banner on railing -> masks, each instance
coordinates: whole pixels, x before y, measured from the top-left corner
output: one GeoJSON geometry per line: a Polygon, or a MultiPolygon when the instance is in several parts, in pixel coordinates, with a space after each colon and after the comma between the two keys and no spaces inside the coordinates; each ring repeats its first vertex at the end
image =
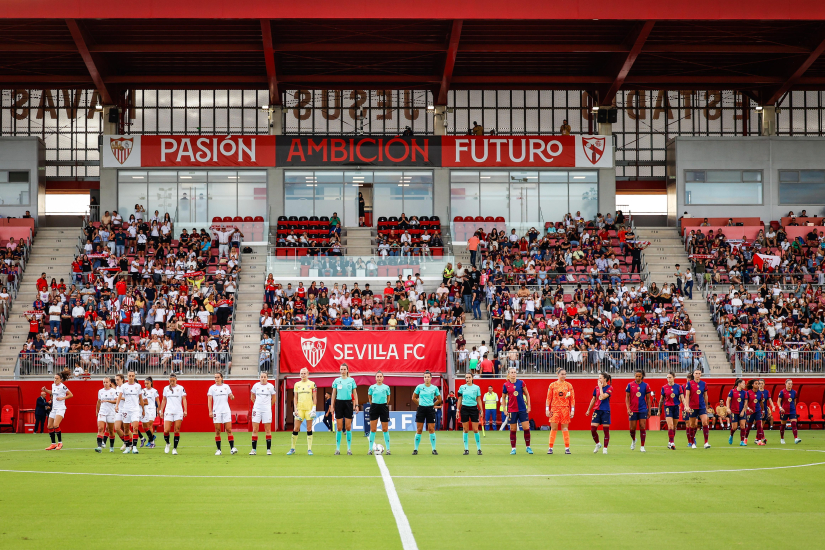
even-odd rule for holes
{"type": "Polygon", "coordinates": [[[428,370],[435,372],[446,372],[446,344],[444,331],[339,331],[281,331],[280,373],[297,373],[306,366],[311,373],[338,373],[342,363],[347,363],[351,373],[364,372],[421,372],[428,370]]]}

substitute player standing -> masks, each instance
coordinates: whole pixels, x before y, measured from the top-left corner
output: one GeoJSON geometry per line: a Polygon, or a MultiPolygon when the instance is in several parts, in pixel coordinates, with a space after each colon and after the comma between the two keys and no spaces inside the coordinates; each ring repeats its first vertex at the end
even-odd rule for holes
{"type": "Polygon", "coordinates": [[[48,428],[50,433],[51,445],[44,450],[58,450],[62,449],[62,434],[60,426],[66,413],[66,400],[74,396],[64,383],[65,380],[63,372],[55,374],[51,389],[47,389],[45,386],[40,389],[52,396],[52,409],[49,416],[48,423],[48,428]],[[57,437],[57,442],[54,441],[57,437]]]}
{"type": "Polygon", "coordinates": [[[103,378],[103,388],[99,390],[96,406],[96,412],[98,427],[96,452],[101,453],[105,444],[105,438],[107,433],[111,436],[110,443],[110,453],[113,452],[116,414],[115,409],[115,405],[117,401],[118,395],[116,391],[112,386],[110,377],[103,378]]]}
{"type": "Polygon", "coordinates": [[[477,449],[477,455],[482,455],[480,444],[479,427],[479,422],[480,412],[483,408],[481,397],[481,391],[478,385],[474,384],[472,372],[465,375],[465,384],[458,389],[458,408],[460,412],[460,417],[463,427],[463,433],[464,455],[469,455],[469,447],[468,438],[470,429],[473,429],[475,442],[477,449]]]}
{"type": "Polygon", "coordinates": [[[602,426],[604,433],[604,439],[603,454],[608,454],[607,450],[609,443],[609,427],[611,422],[610,413],[610,399],[612,395],[611,375],[602,372],[598,377],[597,386],[593,391],[593,395],[586,411],[586,416],[590,416],[590,410],[593,409],[593,415],[591,421],[591,434],[596,444],[594,454],[603,446],[599,441],[598,430],[598,426],[602,426]]]}
{"type": "Polygon", "coordinates": [[[429,437],[431,444],[433,455],[438,455],[436,448],[435,424],[436,418],[435,408],[441,405],[442,400],[439,388],[431,383],[432,377],[430,370],[424,371],[424,383],[418,385],[415,389],[412,397],[417,406],[416,417],[416,434],[414,440],[414,448],[413,455],[417,455],[425,420],[428,426],[429,437]]]}
{"type": "Polygon", "coordinates": [[[689,377],[685,387],[686,403],[686,411],[690,414],[689,439],[689,444],[692,448],[696,448],[695,435],[698,428],[698,422],[701,420],[705,444],[704,445],[705,450],[711,448],[709,441],[709,430],[708,417],[706,407],[708,397],[707,396],[706,383],[701,380],[702,372],[698,369],[692,373],[692,377],[689,377]]]}
{"type": "Polygon", "coordinates": [[[635,451],[636,441],[636,430],[638,425],[640,432],[640,451],[645,453],[646,425],[652,392],[651,388],[644,380],[645,374],[643,370],[637,369],[635,372],[635,379],[626,386],[626,405],[630,423],[630,434],[632,441],[630,449],[635,451]]]}
{"type": "Polygon", "coordinates": [[[368,390],[368,398],[370,402],[370,417],[369,454],[373,454],[375,435],[378,421],[380,420],[385,444],[385,454],[390,455],[389,414],[389,409],[388,400],[391,393],[390,387],[384,383],[384,374],[379,370],[376,374],[376,383],[370,386],[368,390]]]}
{"type": "Polygon", "coordinates": [[[661,389],[661,398],[660,405],[664,410],[666,421],[668,428],[668,448],[672,450],[676,450],[676,446],[674,440],[676,427],[678,423],[680,414],[680,403],[687,409],[687,407],[684,403],[684,392],[681,386],[675,382],[675,373],[669,372],[667,376],[667,382],[661,389]]]}
{"type": "Polygon", "coordinates": [[[793,389],[793,380],[787,379],[785,383],[785,387],[779,394],[777,403],[780,410],[780,443],[785,445],[784,434],[787,422],[790,421],[794,437],[794,443],[797,444],[802,440],[798,437],[797,420],[797,413],[796,409],[797,403],[797,391],[793,389]]]}
{"type": "Polygon", "coordinates": [[[729,440],[729,445],[733,444],[733,437],[738,426],[740,430],[740,446],[746,446],[745,439],[749,393],[745,388],[745,380],[737,378],[734,384],[734,388],[729,391],[726,402],[726,407],[731,417],[731,424],[729,440]]]}
{"type": "MultiPolygon", "coordinates": [[[[127,382],[122,385],[120,394],[115,407],[116,412],[121,412],[124,424],[130,425],[132,434],[131,443],[131,453],[138,454],[138,434],[141,418],[144,413],[144,402],[142,396],[143,389],[136,381],[136,376],[135,371],[129,370],[127,377],[127,382]]],[[[130,450],[128,447],[122,454],[128,454],[130,450]]]]}
{"type": "Polygon", "coordinates": [[[553,454],[553,448],[559,427],[561,427],[565,446],[565,454],[571,454],[568,426],[574,416],[575,408],[575,395],[573,387],[566,379],[566,369],[559,369],[557,373],[558,379],[549,385],[546,400],[546,414],[550,420],[551,429],[549,437],[549,444],[547,454],[553,454]]]}
{"type": "Polygon", "coordinates": [[[185,389],[181,386],[177,384],[177,376],[172,372],[169,376],[169,383],[163,390],[163,398],[159,413],[164,417],[164,430],[165,448],[164,452],[168,454],[170,450],[170,442],[169,435],[170,431],[174,430],[174,436],[172,454],[177,455],[177,449],[180,438],[180,433],[182,421],[188,414],[188,407],[185,389]]]}
{"type": "Polygon", "coordinates": [[[225,428],[230,448],[230,453],[233,455],[238,452],[234,445],[234,437],[231,430],[231,410],[228,401],[235,399],[232,390],[228,385],[224,384],[222,373],[218,372],[214,375],[215,383],[207,390],[207,403],[210,417],[213,421],[215,432],[215,439],[217,450],[215,455],[219,457],[222,453],[221,446],[221,431],[225,428]]]}
{"type": "Polygon", "coordinates": [[[357,385],[354,379],[349,376],[348,367],[346,363],[342,363],[340,367],[340,376],[334,380],[332,386],[333,388],[330,413],[334,412],[337,424],[336,441],[336,448],[335,455],[340,455],[340,446],[344,431],[346,433],[347,451],[347,455],[352,455],[351,447],[352,435],[351,429],[353,414],[358,412],[358,397],[356,391],[357,385]]]}
{"type": "Polygon", "coordinates": [[[506,401],[506,409],[508,413],[508,420],[510,431],[511,455],[516,455],[516,449],[517,431],[520,424],[524,432],[524,438],[527,454],[533,454],[531,446],[531,436],[529,422],[529,414],[531,410],[531,402],[529,393],[523,381],[517,379],[517,368],[509,367],[502,391],[502,401],[506,401]]]}
{"type": "Polygon", "coordinates": [[[292,446],[286,455],[291,455],[295,454],[295,449],[302,422],[306,420],[308,455],[312,457],[313,424],[316,417],[317,397],[317,391],[316,384],[308,379],[308,368],[302,368],[300,372],[300,379],[295,385],[293,389],[293,399],[294,415],[292,438],[292,446]]]}
{"type": "Polygon", "coordinates": [[[274,386],[268,382],[267,372],[261,372],[260,377],[260,381],[254,384],[251,390],[251,398],[253,402],[252,417],[252,434],[251,439],[252,445],[252,449],[249,454],[256,455],[259,426],[264,423],[267,450],[266,454],[271,456],[271,434],[272,408],[276,399],[276,391],[274,386]]]}
{"type": "Polygon", "coordinates": [[[144,382],[144,388],[142,392],[142,397],[144,401],[144,414],[141,419],[143,429],[146,435],[146,440],[141,436],[141,447],[143,447],[145,442],[148,442],[147,448],[155,448],[156,435],[151,431],[157,414],[157,408],[159,404],[159,393],[153,386],[153,378],[147,377],[144,382]]]}

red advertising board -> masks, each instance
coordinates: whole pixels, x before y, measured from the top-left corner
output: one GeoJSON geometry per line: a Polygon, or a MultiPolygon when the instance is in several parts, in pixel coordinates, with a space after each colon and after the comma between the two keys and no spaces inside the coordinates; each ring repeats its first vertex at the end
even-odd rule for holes
{"type": "Polygon", "coordinates": [[[280,373],[298,373],[304,367],[308,368],[310,373],[339,373],[341,363],[347,363],[351,373],[361,373],[378,371],[400,373],[418,373],[427,370],[435,372],[446,372],[446,343],[443,331],[417,331],[400,330],[392,331],[281,331],[280,373]]]}
{"type": "Polygon", "coordinates": [[[141,165],[157,167],[175,166],[226,167],[268,167],[275,166],[276,150],[276,136],[249,135],[229,136],[165,136],[143,135],[140,142],[141,165]]]}
{"type": "Polygon", "coordinates": [[[561,136],[480,136],[442,137],[442,165],[452,167],[491,167],[500,166],[549,167],[575,167],[576,163],[575,146],[576,136],[565,135],[561,136]]]}

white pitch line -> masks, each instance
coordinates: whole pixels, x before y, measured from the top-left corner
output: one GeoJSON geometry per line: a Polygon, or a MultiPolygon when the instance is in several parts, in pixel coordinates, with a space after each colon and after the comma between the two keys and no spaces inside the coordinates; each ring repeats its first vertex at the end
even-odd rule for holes
{"type": "Polygon", "coordinates": [[[382,455],[376,454],[375,456],[389,501],[396,523],[404,550],[418,550],[417,545],[408,520],[406,516],[395,488],[393,480],[382,455]]]}

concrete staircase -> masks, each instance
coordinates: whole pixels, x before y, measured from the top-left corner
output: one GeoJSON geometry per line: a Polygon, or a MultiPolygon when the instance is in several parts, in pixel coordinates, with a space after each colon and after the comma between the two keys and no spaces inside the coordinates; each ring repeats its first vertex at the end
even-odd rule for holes
{"type": "Polygon", "coordinates": [[[377,231],[373,228],[344,228],[342,235],[342,241],[346,249],[346,255],[351,256],[371,256],[373,248],[376,242],[377,236],[377,231]]]}
{"type": "Polygon", "coordinates": [[[13,377],[16,360],[26,340],[29,329],[28,320],[23,316],[24,312],[31,309],[36,297],[36,281],[43,272],[49,282],[53,276],[59,281],[62,277],[67,285],[71,286],[71,265],[77,250],[78,238],[81,233],[80,227],[61,227],[57,228],[40,228],[34,240],[30,257],[20,283],[18,294],[13,303],[7,323],[0,339],[0,379],[13,377]]]}
{"type": "Polygon", "coordinates": [[[267,263],[267,246],[252,246],[253,253],[242,255],[241,262],[242,269],[241,278],[236,294],[236,310],[235,323],[233,329],[232,378],[257,378],[261,333],[259,322],[260,312],[263,302],[267,263]]]}
{"type": "MultiPolygon", "coordinates": [[[[656,282],[658,287],[665,283],[675,282],[675,264],[680,264],[682,271],[691,266],[683,244],[676,228],[656,227],[636,227],[636,234],[639,239],[650,241],[650,246],[645,250],[644,259],[650,277],[646,283],[656,282]]],[[[693,300],[685,300],[685,308],[696,331],[696,341],[706,356],[711,374],[728,374],[732,371],[725,355],[724,348],[712,321],[709,311],[699,289],[699,283],[694,276],[693,300]]]]}
{"type": "Polygon", "coordinates": [[[486,342],[488,349],[493,351],[494,347],[491,343],[489,324],[489,315],[486,305],[482,304],[481,308],[482,318],[478,320],[473,319],[471,311],[466,313],[466,321],[463,332],[466,343],[465,349],[471,352],[473,347],[477,347],[481,345],[482,341],[486,342]]]}

